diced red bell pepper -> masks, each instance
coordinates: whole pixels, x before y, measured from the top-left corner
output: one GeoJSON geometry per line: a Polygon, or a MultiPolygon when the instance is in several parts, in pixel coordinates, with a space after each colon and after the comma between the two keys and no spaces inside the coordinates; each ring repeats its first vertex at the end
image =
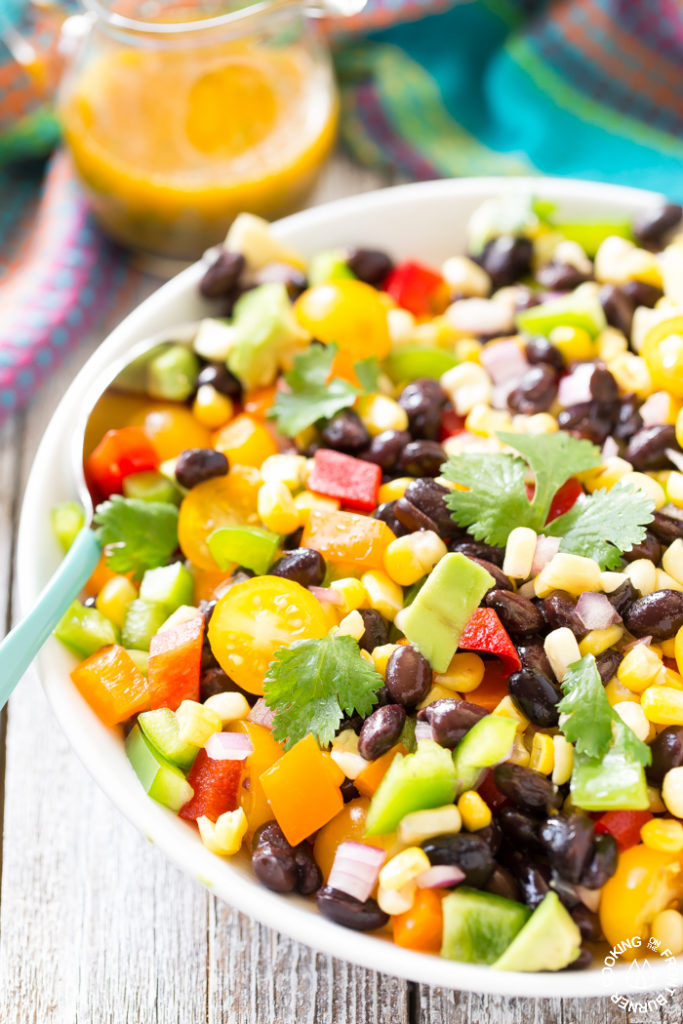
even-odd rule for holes
{"type": "Polygon", "coordinates": [[[204,619],[201,614],[191,619],[157,633],[151,639],[148,673],[151,695],[151,709],[167,707],[175,711],[184,700],[199,700],[201,661],[204,626],[204,619]]]}
{"type": "Polygon", "coordinates": [[[210,758],[205,749],[200,749],[188,775],[188,782],[193,788],[194,794],[190,801],[181,808],[179,816],[188,820],[195,820],[200,817],[205,816],[215,822],[223,813],[236,810],[239,804],[238,796],[243,762],[236,760],[210,758]]]}
{"type": "Polygon", "coordinates": [[[504,675],[508,676],[521,668],[521,663],[515,647],[500,620],[495,610],[491,608],[477,608],[471,616],[459,641],[459,647],[466,650],[471,650],[494,654],[501,659],[504,675]]]}
{"type": "Polygon", "coordinates": [[[643,825],[654,817],[650,810],[618,810],[603,813],[595,822],[595,832],[599,834],[611,834],[616,841],[621,852],[640,842],[640,832],[643,825]]]}
{"type": "Polygon", "coordinates": [[[546,522],[548,523],[569,511],[574,505],[577,500],[584,492],[581,484],[576,477],[570,477],[558,490],[553,497],[546,522]]]}
{"type": "Polygon", "coordinates": [[[372,511],[377,505],[379,488],[381,483],[381,468],[377,465],[329,449],[319,449],[315,452],[313,470],[308,480],[308,489],[325,496],[337,499],[347,508],[367,512],[372,511]]]}
{"type": "Polygon", "coordinates": [[[442,442],[450,437],[455,436],[461,433],[465,430],[465,417],[458,415],[452,407],[447,407],[443,412],[441,416],[440,426],[439,441],[442,442]]]}
{"type": "Polygon", "coordinates": [[[124,478],[129,475],[145,471],[158,469],[159,457],[150,439],[141,427],[132,426],[107,431],[100,442],[86,461],[85,469],[87,481],[103,498],[122,493],[124,478]]]}
{"type": "Polygon", "coordinates": [[[448,301],[448,290],[444,279],[436,270],[414,261],[407,261],[393,268],[384,284],[384,288],[397,304],[417,316],[427,316],[441,313],[448,301]]]}

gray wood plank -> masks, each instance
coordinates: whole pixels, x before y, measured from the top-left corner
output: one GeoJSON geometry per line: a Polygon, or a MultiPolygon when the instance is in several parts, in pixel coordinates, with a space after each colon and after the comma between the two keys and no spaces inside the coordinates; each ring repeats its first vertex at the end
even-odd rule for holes
{"type": "MultiPolygon", "coordinates": [[[[627,1011],[608,998],[582,999],[538,999],[507,998],[455,992],[449,990],[420,986],[416,1005],[415,1024],[489,1024],[493,1021],[503,1024],[641,1024],[673,1024],[683,1019],[683,993],[680,989],[676,995],[667,995],[665,1007],[650,1007],[645,1011],[627,1011]]],[[[643,995],[632,997],[640,1001],[643,995]]]]}

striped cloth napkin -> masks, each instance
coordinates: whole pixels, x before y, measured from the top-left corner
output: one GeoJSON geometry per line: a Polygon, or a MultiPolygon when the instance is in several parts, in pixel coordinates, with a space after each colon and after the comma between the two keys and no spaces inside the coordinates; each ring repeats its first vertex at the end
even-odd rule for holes
{"type": "MultiPolygon", "coordinates": [[[[683,199],[683,7],[678,0],[370,0],[364,12],[345,25],[335,49],[343,100],[342,139],[356,159],[370,165],[391,167],[416,180],[455,175],[547,173],[643,186],[683,199]]],[[[25,72],[10,53],[27,0],[0,0],[0,36],[11,48],[0,46],[0,421],[32,398],[66,352],[114,313],[126,314],[134,271],[126,254],[103,238],[94,225],[64,153],[58,149],[44,166],[34,161],[52,150],[57,134],[44,84],[25,72]]],[[[34,45],[57,62],[54,7],[32,8],[34,45]]]]}

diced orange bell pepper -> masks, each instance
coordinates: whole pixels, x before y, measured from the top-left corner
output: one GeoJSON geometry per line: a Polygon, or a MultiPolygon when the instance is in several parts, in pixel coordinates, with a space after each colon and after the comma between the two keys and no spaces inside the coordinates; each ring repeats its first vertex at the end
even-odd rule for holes
{"type": "Polygon", "coordinates": [[[247,394],[244,398],[243,408],[244,412],[260,420],[264,420],[267,413],[273,404],[277,388],[275,384],[261,388],[255,389],[247,394]]]}
{"type": "Polygon", "coordinates": [[[433,889],[418,889],[412,906],[408,911],[392,916],[394,942],[401,947],[423,952],[439,953],[442,943],[443,921],[442,903],[443,893],[433,889]]]}
{"type": "Polygon", "coordinates": [[[242,732],[248,736],[254,748],[252,753],[245,759],[242,786],[240,792],[240,804],[247,816],[249,836],[253,835],[260,826],[273,818],[273,812],[264,791],[260,776],[277,761],[282,757],[284,752],[282,744],[275,740],[270,730],[259,724],[243,720],[231,724],[230,731],[242,732]]]}
{"type": "Polygon", "coordinates": [[[237,464],[245,466],[260,467],[266,458],[277,453],[277,446],[270,432],[257,418],[241,413],[213,435],[213,446],[227,457],[231,467],[237,464]]]}
{"type": "Polygon", "coordinates": [[[226,572],[221,570],[205,569],[192,564],[191,569],[194,580],[194,591],[195,601],[198,605],[201,600],[209,601],[214,600],[216,596],[216,591],[219,586],[231,578],[233,572],[226,572]]]}
{"type": "Polygon", "coordinates": [[[355,370],[355,363],[359,360],[352,353],[342,348],[335,354],[328,379],[328,383],[333,378],[345,380],[353,386],[358,388],[362,387],[355,370]]]}
{"type": "Polygon", "coordinates": [[[107,564],[106,556],[103,553],[97,566],[85,586],[84,591],[87,596],[96,596],[111,579],[118,575],[125,575],[133,584],[137,588],[137,584],[132,578],[132,573],[121,574],[113,571],[107,564]]]}
{"type": "Polygon", "coordinates": [[[402,743],[395,745],[388,751],[375,760],[369,763],[367,767],[363,769],[354,781],[355,788],[364,796],[371,797],[375,792],[398,752],[404,755],[409,752],[402,743]]]}
{"type": "Polygon", "coordinates": [[[148,667],[152,709],[167,707],[175,712],[183,700],[199,701],[199,690],[204,624],[204,617],[199,614],[193,618],[158,633],[152,637],[148,667]]]}
{"type": "Polygon", "coordinates": [[[467,694],[467,700],[484,708],[488,711],[493,711],[504,697],[508,695],[507,670],[502,662],[497,660],[485,661],[485,670],[482,682],[476,689],[467,694]]]}
{"type": "Polygon", "coordinates": [[[127,651],[117,644],[102,649],[79,664],[70,675],[81,694],[102,721],[109,726],[121,723],[133,715],[148,708],[150,704],[150,689],[148,681],[137,668],[127,651]]]}
{"type": "Polygon", "coordinates": [[[313,736],[309,734],[297,743],[274,764],[261,775],[260,779],[274,816],[289,843],[294,847],[332,819],[344,807],[340,786],[335,784],[332,774],[313,736]]]}
{"type": "Polygon", "coordinates": [[[383,568],[383,558],[387,547],[395,539],[395,535],[387,525],[380,520],[350,512],[312,509],[308,517],[301,540],[301,546],[312,548],[320,552],[326,560],[335,563],[345,563],[366,570],[383,568]]]}

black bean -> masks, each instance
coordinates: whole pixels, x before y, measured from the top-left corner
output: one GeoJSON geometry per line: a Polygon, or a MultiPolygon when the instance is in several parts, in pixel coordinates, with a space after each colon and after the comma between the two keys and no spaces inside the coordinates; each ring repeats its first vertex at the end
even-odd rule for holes
{"type": "Polygon", "coordinates": [[[623,655],[618,651],[611,649],[600,653],[596,658],[596,666],[601,678],[603,685],[606,685],[614,676],[622,659],[623,655]]]}
{"type": "Polygon", "coordinates": [[[521,852],[508,850],[505,857],[507,865],[513,874],[520,890],[523,902],[534,910],[543,900],[550,890],[550,872],[539,865],[528,863],[527,854],[521,852]]]}
{"type": "Polygon", "coordinates": [[[413,476],[429,476],[434,477],[439,475],[442,464],[447,460],[443,447],[435,441],[429,440],[418,440],[412,442],[405,447],[398,460],[398,468],[407,474],[413,476]]]}
{"type": "MultiPolygon", "coordinates": [[[[442,408],[447,400],[447,396],[438,382],[430,378],[417,378],[405,387],[398,398],[398,403],[408,416],[410,434],[416,439],[424,439],[433,440],[437,438],[439,433],[442,408]]],[[[417,472],[411,475],[420,476],[431,476],[437,474],[417,472]]]]}
{"type": "Polygon", "coordinates": [[[510,676],[508,680],[508,689],[513,702],[533,724],[541,728],[551,728],[557,725],[559,720],[557,705],[562,697],[561,691],[549,677],[533,669],[523,668],[510,676]]]}
{"type": "Polygon", "coordinates": [[[348,253],[346,261],[347,265],[359,280],[376,287],[380,287],[393,268],[393,262],[387,254],[379,250],[360,248],[352,248],[348,253]]]}
{"type": "Polygon", "coordinates": [[[683,518],[678,515],[672,515],[658,510],[653,513],[653,520],[649,528],[658,538],[662,543],[668,546],[677,539],[683,539],[683,518]]]}
{"type": "Polygon", "coordinates": [[[359,797],[360,793],[355,786],[352,780],[346,778],[342,783],[340,788],[344,802],[347,803],[359,797]]]}
{"type": "Polygon", "coordinates": [[[305,841],[294,847],[295,862],[297,866],[298,874],[297,891],[303,895],[309,895],[318,890],[323,881],[320,869],[315,860],[311,846],[305,841]]]}
{"type": "Polygon", "coordinates": [[[495,783],[502,793],[520,808],[531,813],[549,813],[559,805],[561,798],[549,778],[534,770],[517,764],[504,763],[496,766],[493,773],[495,783]]]}
{"type": "Polygon", "coordinates": [[[644,539],[640,543],[636,544],[629,550],[622,553],[622,558],[628,563],[644,558],[653,561],[656,565],[661,558],[662,550],[661,544],[657,538],[651,531],[647,530],[644,539]]]}
{"type": "Polygon", "coordinates": [[[537,634],[544,628],[544,617],[540,610],[532,601],[506,589],[497,589],[488,590],[484,603],[495,610],[503,625],[513,639],[518,640],[528,639],[537,634]]]}
{"type": "Polygon", "coordinates": [[[308,281],[306,276],[302,271],[290,264],[279,262],[271,262],[258,270],[254,276],[255,285],[268,284],[281,284],[286,287],[289,297],[293,300],[299,297],[308,286],[308,281]]]}
{"type": "Polygon", "coordinates": [[[551,866],[565,880],[574,884],[578,883],[583,874],[593,850],[594,828],[592,820],[584,815],[576,813],[568,816],[558,814],[549,818],[540,826],[539,836],[551,866]]]}
{"type": "Polygon", "coordinates": [[[299,527],[294,531],[286,536],[283,541],[282,546],[283,550],[290,551],[299,548],[303,532],[303,527],[299,527]]]}
{"type": "Polygon", "coordinates": [[[340,720],[336,730],[336,735],[348,730],[351,730],[358,735],[363,725],[364,717],[357,713],[351,714],[344,714],[340,720]]]}
{"type": "Polygon", "coordinates": [[[634,302],[624,294],[618,286],[611,284],[605,284],[600,288],[599,298],[608,324],[622,332],[626,337],[630,337],[634,311],[634,302]]]}
{"type": "Polygon", "coordinates": [[[502,832],[494,818],[488,825],[476,830],[477,837],[485,842],[488,846],[493,856],[497,854],[500,848],[503,838],[502,832]]]}
{"type": "Polygon", "coordinates": [[[514,237],[510,235],[502,235],[487,243],[481,257],[481,264],[490,276],[495,289],[505,287],[513,284],[530,273],[533,248],[531,241],[526,238],[514,237]]]}
{"type": "Polygon", "coordinates": [[[542,641],[537,640],[517,645],[517,651],[523,666],[524,667],[533,669],[550,679],[554,679],[554,675],[548,659],[544,649],[542,641]]]}
{"type": "Polygon", "coordinates": [[[84,607],[91,608],[96,607],[96,596],[88,596],[83,603],[84,607]]]}
{"type": "Polygon", "coordinates": [[[549,410],[554,401],[557,393],[557,376],[555,370],[546,364],[533,366],[526,372],[517,385],[509,394],[507,400],[508,407],[511,411],[528,415],[532,415],[549,410]]]}
{"type": "Polygon", "coordinates": [[[555,346],[546,338],[542,336],[534,336],[527,341],[525,348],[525,352],[528,362],[534,365],[549,365],[559,372],[562,372],[564,368],[564,362],[560,350],[555,346]]]}
{"type": "Polygon", "coordinates": [[[621,286],[623,294],[637,306],[644,306],[652,309],[663,295],[663,291],[658,287],[639,280],[633,280],[626,283],[621,286]]]}
{"type": "Polygon", "coordinates": [[[418,713],[418,717],[425,719],[431,724],[433,740],[442,746],[453,750],[465,735],[479,720],[487,715],[486,709],[467,701],[454,698],[443,698],[434,702],[418,713]]]}
{"type": "Polygon", "coordinates": [[[609,405],[617,401],[619,396],[618,387],[616,380],[610,371],[605,367],[600,365],[596,365],[590,377],[589,383],[589,387],[592,398],[597,402],[609,405]]]}
{"type": "Polygon", "coordinates": [[[578,955],[575,960],[561,969],[562,971],[569,970],[573,971],[580,970],[584,970],[589,968],[593,965],[594,959],[594,955],[590,948],[582,946],[578,955]]]}
{"type": "Polygon", "coordinates": [[[200,676],[200,701],[204,702],[210,697],[220,693],[237,691],[238,687],[225,671],[217,665],[211,665],[202,669],[200,676]]]}
{"type": "Polygon", "coordinates": [[[627,629],[637,638],[651,636],[656,642],[671,638],[683,624],[683,592],[663,589],[636,599],[624,613],[623,619],[627,629]]]}
{"type": "Polygon", "coordinates": [[[554,591],[542,600],[542,606],[543,614],[548,624],[552,630],[565,627],[569,628],[580,641],[588,632],[576,618],[576,602],[570,595],[563,591],[554,591]]]}
{"type": "Polygon", "coordinates": [[[424,477],[411,481],[407,486],[404,497],[435,523],[439,534],[444,539],[454,537],[459,533],[460,529],[453,520],[444,500],[445,496],[449,493],[448,489],[439,484],[432,477],[424,477]]]}
{"type": "Polygon", "coordinates": [[[363,460],[379,465],[387,473],[395,467],[402,451],[412,439],[408,431],[396,430],[386,430],[372,438],[368,447],[359,454],[363,460]]]}
{"type": "Polygon", "coordinates": [[[190,489],[206,481],[215,477],[225,476],[229,471],[229,464],[225,455],[221,452],[214,449],[206,449],[196,448],[183,450],[177,458],[175,466],[176,479],[181,486],[190,489]]]}
{"type": "Polygon", "coordinates": [[[640,594],[633,585],[630,580],[627,579],[615,590],[606,595],[610,602],[617,611],[622,617],[625,610],[640,594]]]}
{"type": "Polygon", "coordinates": [[[386,523],[392,531],[397,537],[408,533],[409,531],[397,519],[394,512],[396,500],[383,503],[376,508],[372,514],[374,518],[378,519],[386,523]]]}
{"type": "Polygon", "coordinates": [[[616,440],[621,441],[627,441],[643,427],[643,421],[638,410],[638,402],[635,396],[631,395],[627,395],[622,397],[617,410],[616,422],[613,423],[613,435],[616,440]]]}
{"type": "Polygon", "coordinates": [[[493,590],[499,590],[508,592],[513,590],[513,584],[509,577],[506,576],[498,566],[484,559],[475,558],[468,556],[470,560],[476,563],[486,570],[493,578],[495,582],[494,586],[487,593],[488,596],[493,590]]]}
{"type": "Polygon", "coordinates": [[[363,620],[365,628],[364,632],[359,642],[359,646],[370,653],[378,646],[382,646],[388,643],[389,633],[389,625],[387,621],[379,612],[374,609],[360,609],[360,614],[363,620]]]}
{"type": "Polygon", "coordinates": [[[646,768],[646,773],[649,783],[660,786],[664,777],[669,770],[683,766],[683,726],[670,726],[661,731],[650,744],[652,756],[652,764],[646,768]]]}
{"type": "Polygon", "coordinates": [[[468,538],[466,539],[456,539],[450,545],[451,551],[458,551],[470,558],[491,562],[495,565],[501,567],[504,559],[505,549],[501,547],[494,546],[468,538]]]}
{"type": "Polygon", "coordinates": [[[368,761],[374,761],[388,751],[397,741],[403,728],[406,718],[405,708],[398,704],[388,704],[373,711],[363,724],[360,733],[358,747],[359,754],[368,761]]]}
{"type": "Polygon", "coordinates": [[[422,848],[427,855],[432,865],[455,865],[465,874],[464,884],[478,888],[485,886],[494,870],[495,862],[488,843],[475,833],[458,833],[435,836],[422,843],[422,848]]]}
{"type": "Polygon", "coordinates": [[[593,841],[592,853],[580,880],[580,884],[589,889],[601,888],[616,871],[618,855],[618,847],[616,841],[612,835],[604,833],[596,835],[593,841]]]}
{"type": "Polygon", "coordinates": [[[510,806],[503,806],[498,813],[497,819],[504,836],[515,847],[521,847],[536,850],[540,849],[539,829],[541,824],[541,819],[527,814],[517,808],[510,806]]]}
{"type": "Polygon", "coordinates": [[[227,368],[224,364],[210,363],[202,368],[197,377],[195,383],[196,388],[205,385],[210,385],[218,392],[234,401],[240,401],[242,397],[242,386],[239,380],[227,368]]]}
{"type": "Polygon", "coordinates": [[[282,841],[273,827],[278,828],[274,822],[268,822],[254,835],[252,858],[252,867],[256,876],[263,885],[276,892],[292,892],[296,890],[298,882],[298,869],[293,849],[282,836],[282,841]]]}
{"type": "Polygon", "coordinates": [[[672,465],[665,449],[681,450],[676,441],[674,424],[658,424],[651,426],[645,427],[632,436],[624,453],[624,458],[632,464],[637,471],[667,469],[672,465]]]}
{"type": "Polygon", "coordinates": [[[371,898],[363,902],[344,892],[325,885],[317,892],[316,899],[318,909],[323,916],[342,926],[359,931],[371,931],[382,927],[389,921],[389,915],[380,909],[376,901],[371,898]]]}
{"type": "Polygon", "coordinates": [[[553,291],[567,291],[572,290],[590,279],[590,275],[567,263],[552,261],[539,268],[536,274],[536,279],[543,288],[553,291]]]}
{"type": "Polygon", "coordinates": [[[579,928],[583,940],[587,942],[595,942],[600,941],[602,934],[598,915],[590,910],[584,904],[580,903],[571,909],[570,913],[572,918],[579,928]]]}
{"type": "Polygon", "coordinates": [[[574,405],[561,411],[557,418],[559,428],[579,437],[587,439],[598,445],[602,445],[611,432],[611,420],[602,415],[594,402],[590,401],[574,405]]]}
{"type": "Polygon", "coordinates": [[[343,409],[335,414],[321,429],[321,437],[326,447],[341,452],[355,454],[366,448],[370,443],[370,435],[357,413],[350,409],[343,409]]]}
{"type": "Polygon", "coordinates": [[[683,217],[683,207],[676,203],[664,203],[639,213],[635,218],[633,224],[634,237],[638,243],[656,246],[663,242],[669,232],[678,225],[683,217]]]}
{"type": "Polygon", "coordinates": [[[321,585],[325,577],[326,567],[325,560],[318,551],[308,548],[297,548],[288,552],[272,565],[268,574],[296,582],[305,587],[321,585]]]}
{"type": "Polygon", "coordinates": [[[239,253],[222,250],[213,262],[205,272],[200,282],[199,289],[201,295],[206,298],[213,299],[228,297],[238,284],[241,275],[246,265],[245,257],[239,253]]]}
{"type": "Polygon", "coordinates": [[[416,506],[404,496],[397,500],[394,509],[394,514],[398,520],[405,528],[409,532],[416,532],[422,530],[437,531],[436,524],[416,506]]]}
{"type": "Polygon", "coordinates": [[[500,865],[496,865],[492,874],[485,888],[487,892],[518,902],[521,900],[521,893],[518,885],[512,873],[500,865]]]}
{"type": "Polygon", "coordinates": [[[424,699],[432,686],[432,670],[426,658],[412,645],[402,645],[392,652],[388,660],[385,673],[385,684],[392,698],[397,702],[408,708],[412,708],[424,699]]]}

